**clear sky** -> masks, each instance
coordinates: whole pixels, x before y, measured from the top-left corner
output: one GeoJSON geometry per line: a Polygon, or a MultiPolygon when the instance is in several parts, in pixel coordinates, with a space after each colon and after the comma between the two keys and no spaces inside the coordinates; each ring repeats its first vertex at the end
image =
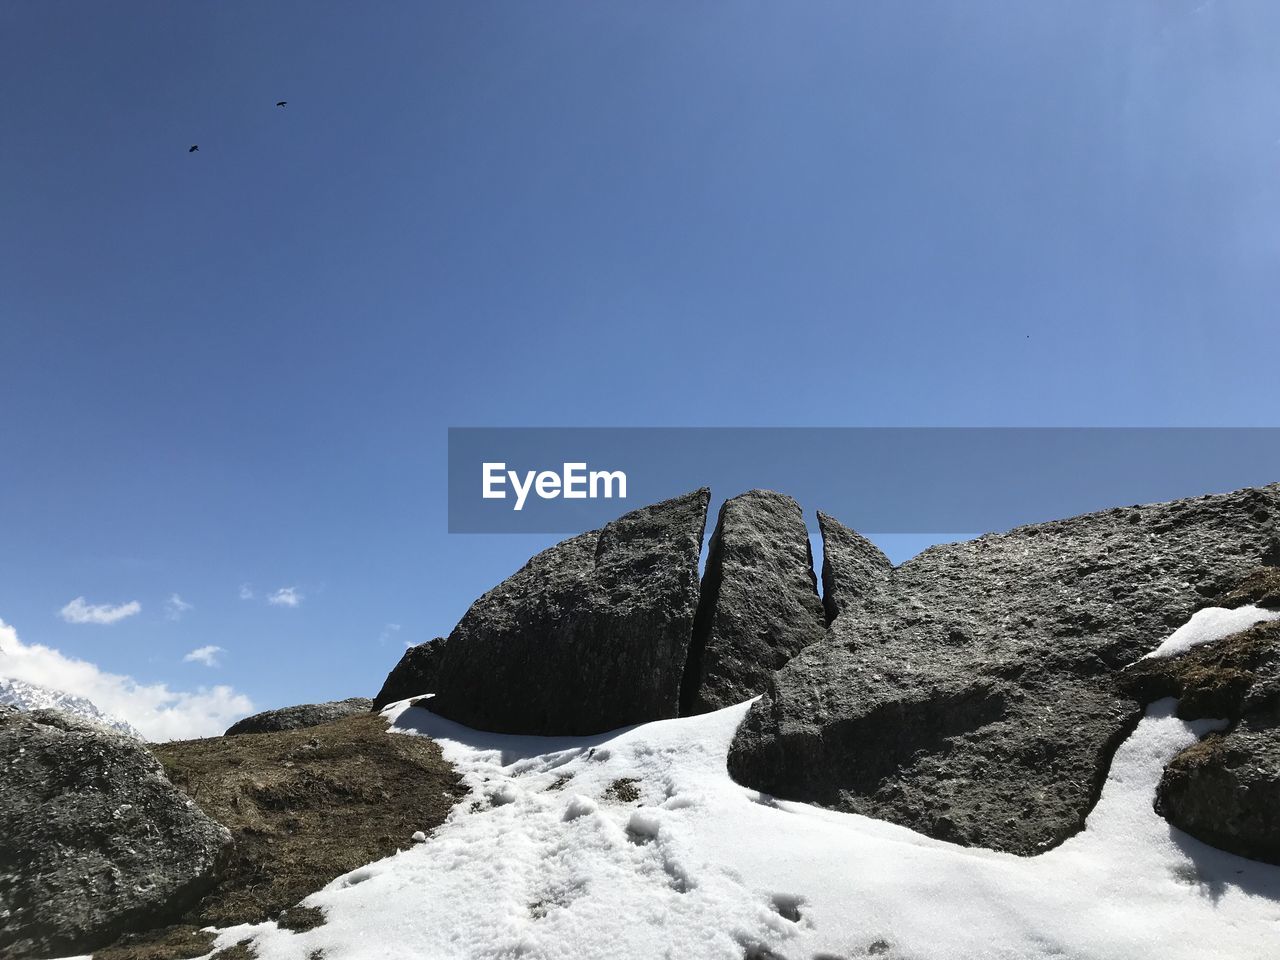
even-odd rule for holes
{"type": "MultiPolygon", "coordinates": [[[[1041,3],[466,2],[45,2],[0,3],[0,614],[15,644],[41,644],[168,693],[220,686],[204,726],[239,708],[373,693],[406,644],[447,632],[472,600],[554,537],[449,536],[445,530],[445,428],[468,425],[1275,425],[1280,279],[1280,6],[1268,0],[1041,3]],[[70,622],[59,612],[78,596],[84,608],[138,603],[139,611],[108,624],[70,622]]],[[[180,711],[193,701],[124,685],[180,711]]]]}

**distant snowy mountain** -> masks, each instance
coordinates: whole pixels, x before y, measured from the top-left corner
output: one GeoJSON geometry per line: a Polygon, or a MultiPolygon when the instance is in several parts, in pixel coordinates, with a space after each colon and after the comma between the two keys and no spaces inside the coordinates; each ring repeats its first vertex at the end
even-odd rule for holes
{"type": "Polygon", "coordinates": [[[0,704],[12,706],[25,711],[44,709],[56,710],[100,725],[138,739],[144,739],[139,731],[128,723],[104,712],[86,698],[58,691],[21,680],[9,678],[0,678],[0,704]]]}

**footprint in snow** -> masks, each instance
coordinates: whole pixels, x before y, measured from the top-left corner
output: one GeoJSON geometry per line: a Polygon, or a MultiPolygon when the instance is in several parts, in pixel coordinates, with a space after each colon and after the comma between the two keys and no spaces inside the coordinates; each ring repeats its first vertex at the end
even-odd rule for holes
{"type": "Polygon", "coordinates": [[[801,919],[800,907],[805,903],[805,897],[795,894],[777,893],[772,896],[771,901],[772,909],[781,917],[793,923],[799,923],[801,919]]]}

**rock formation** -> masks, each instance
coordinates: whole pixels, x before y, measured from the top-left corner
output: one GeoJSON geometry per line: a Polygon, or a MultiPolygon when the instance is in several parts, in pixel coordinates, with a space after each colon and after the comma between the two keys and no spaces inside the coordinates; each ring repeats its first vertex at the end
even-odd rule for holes
{"type": "MultiPolygon", "coordinates": [[[[1100,790],[1112,753],[1141,715],[1141,701],[1121,684],[1117,674],[1253,568],[1276,561],[1280,487],[1272,486],[1163,504],[1111,510],[932,548],[882,577],[874,556],[860,550],[861,564],[840,564],[842,550],[828,547],[824,575],[832,620],[827,638],[804,649],[772,678],[766,695],[749,712],[730,750],[730,771],[741,783],[770,793],[891,820],[940,838],[1024,854],[1045,850],[1080,829],[1100,790]]],[[[828,545],[859,542],[828,517],[823,520],[828,545]]]]}
{"type": "Polygon", "coordinates": [[[535,556],[526,566],[475,602],[452,632],[438,671],[438,691],[426,705],[441,715],[482,730],[531,734],[589,734],[639,722],[675,716],[699,592],[698,565],[710,492],[704,489],[629,513],[596,531],[575,536],[535,556]]]}
{"type": "Polygon", "coordinates": [[[436,691],[436,682],[447,642],[446,638],[437,638],[431,641],[408,648],[386,679],[382,687],[371,703],[374,709],[379,709],[389,703],[436,691]]]}
{"type": "Polygon", "coordinates": [[[844,609],[862,608],[868,597],[886,582],[892,571],[892,564],[873,543],[819,510],[817,514],[823,545],[823,560],[822,573],[823,595],[822,600],[828,623],[836,619],[844,609]]]}
{"type": "Polygon", "coordinates": [[[242,719],[227,729],[224,735],[228,736],[293,730],[328,723],[351,715],[368,712],[374,704],[369,698],[350,698],[344,700],[291,706],[262,712],[242,719]]]}
{"type": "MultiPolygon", "coordinates": [[[[1162,697],[1178,697],[1178,714],[1185,719],[1218,718],[1228,720],[1231,726],[1180,753],[1167,767],[1157,791],[1156,807],[1171,823],[1207,843],[1244,856],[1280,864],[1280,684],[1280,621],[1272,620],[1175,656],[1139,660],[1121,674],[1125,687],[1145,702],[1162,697]]],[[[1280,569],[1264,568],[1254,571],[1244,582],[1213,602],[1231,608],[1248,604],[1280,610],[1280,569]]]]}
{"type": "Polygon", "coordinates": [[[161,920],[182,910],[213,884],[232,840],[227,830],[206,816],[168,781],[157,759],[137,740],[55,711],[23,712],[0,706],[0,913],[0,955],[8,958],[60,956],[92,950],[133,926],[161,920]]]}
{"type": "Polygon", "coordinates": [[[809,540],[800,507],[791,497],[757,489],[724,502],[710,544],[682,694],[681,715],[699,713],[740,703],[765,690],[770,675],[804,647],[822,637],[825,631],[823,607],[817,593],[809,540]]]}
{"type": "Polygon", "coordinates": [[[1280,865],[1280,741],[1280,717],[1249,719],[1228,732],[1209,735],[1206,739],[1182,752],[1168,765],[1158,788],[1156,807],[1173,824],[1211,845],[1250,858],[1280,865]]]}

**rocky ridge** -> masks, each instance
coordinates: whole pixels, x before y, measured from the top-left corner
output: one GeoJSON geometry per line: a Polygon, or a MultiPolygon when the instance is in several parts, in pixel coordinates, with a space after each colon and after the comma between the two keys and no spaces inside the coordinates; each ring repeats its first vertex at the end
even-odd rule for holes
{"type": "MultiPolygon", "coordinates": [[[[1198,608],[1277,555],[1275,519],[1280,515],[1280,489],[1274,486],[1182,501],[1106,511],[931,548],[880,579],[865,576],[866,564],[858,566],[858,587],[843,592],[835,560],[827,578],[836,597],[856,595],[855,602],[839,602],[828,634],[772,676],[766,695],[754,705],[734,742],[729,768],[738,781],[779,796],[891,820],[938,838],[1025,854],[1047,849],[1079,830],[1097,797],[1113,751],[1139,718],[1143,704],[1119,682],[1119,671],[1151,649],[1198,608]]],[[[828,517],[825,530],[846,538],[828,517]]]]}

